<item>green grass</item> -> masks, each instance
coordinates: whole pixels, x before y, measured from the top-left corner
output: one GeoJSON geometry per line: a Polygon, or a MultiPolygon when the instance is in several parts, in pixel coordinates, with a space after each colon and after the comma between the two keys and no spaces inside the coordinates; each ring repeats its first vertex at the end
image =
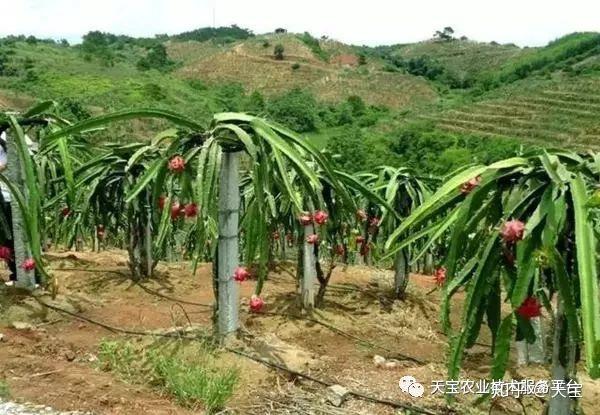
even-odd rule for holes
{"type": "Polygon", "coordinates": [[[99,366],[102,370],[114,372],[126,382],[147,384],[174,398],[180,406],[195,409],[203,408],[209,413],[213,413],[224,408],[234,391],[239,379],[238,369],[231,367],[223,367],[217,364],[217,351],[211,348],[209,344],[202,344],[177,341],[159,342],[148,345],[136,344],[125,341],[105,341],[99,345],[99,366]]]}
{"type": "Polygon", "coordinates": [[[9,399],[11,396],[10,390],[8,385],[4,380],[0,380],[0,399],[9,399]]]}
{"type": "Polygon", "coordinates": [[[132,343],[119,341],[103,341],[100,343],[98,356],[100,367],[104,370],[115,372],[125,380],[130,381],[134,380],[139,371],[139,367],[136,367],[138,356],[132,343]]]}
{"type": "Polygon", "coordinates": [[[180,358],[161,355],[151,357],[150,362],[155,379],[159,386],[175,398],[182,406],[194,408],[199,403],[211,413],[224,407],[233,392],[238,380],[238,372],[234,368],[222,371],[202,365],[191,365],[180,358]]]}

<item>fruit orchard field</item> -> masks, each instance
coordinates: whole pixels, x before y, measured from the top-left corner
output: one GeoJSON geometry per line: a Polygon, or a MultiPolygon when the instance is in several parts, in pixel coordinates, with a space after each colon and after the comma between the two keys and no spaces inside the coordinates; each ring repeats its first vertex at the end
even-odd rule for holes
{"type": "MultiPolygon", "coordinates": [[[[386,270],[352,265],[344,272],[341,267],[335,272],[326,308],[314,317],[345,332],[370,341],[394,352],[387,352],[338,334],[321,325],[289,317],[295,314],[294,281],[286,272],[272,272],[264,297],[267,304],[264,314],[253,315],[244,313],[242,320],[245,334],[262,357],[381,398],[432,407],[443,406],[443,399],[429,397],[418,400],[401,393],[397,386],[398,378],[409,373],[424,383],[444,379],[447,339],[439,331],[438,319],[439,295],[431,276],[414,274],[406,302],[395,304],[389,300],[392,274],[386,270]],[[374,354],[392,358],[400,353],[422,360],[423,364],[400,360],[393,369],[378,367],[372,362],[374,354]],[[268,313],[290,313],[288,317],[268,313]]],[[[38,314],[39,307],[29,300],[22,302],[15,299],[10,304],[4,303],[0,330],[5,336],[0,348],[0,368],[15,399],[44,403],[60,410],[85,410],[109,414],[189,414],[198,412],[179,406],[147,382],[129,379],[97,362],[101,342],[122,340],[129,342],[138,350],[150,347],[152,340],[116,334],[95,325],[52,311],[44,315],[38,314]],[[26,322],[32,327],[18,330],[11,327],[14,322],[26,322]]],[[[63,293],[52,303],[76,311],[83,316],[117,327],[143,331],[171,330],[175,327],[190,327],[196,330],[210,330],[210,309],[183,302],[209,304],[213,301],[209,265],[203,264],[195,277],[191,275],[186,262],[160,266],[156,278],[141,285],[132,284],[127,275],[126,256],[122,251],[96,252],[58,252],[49,254],[52,268],[60,275],[63,293]],[[155,293],[180,300],[181,304],[160,296],[155,293]]],[[[295,406],[307,410],[319,408],[324,389],[308,381],[297,379],[293,383],[285,373],[272,371],[260,364],[226,353],[219,353],[216,358],[219,366],[240,368],[241,381],[228,406],[244,414],[251,407],[257,413],[284,414],[295,406]]],[[[487,377],[490,361],[484,347],[476,347],[470,351],[464,375],[474,379],[487,377]]],[[[339,414],[394,414],[391,408],[350,398],[339,414]]],[[[583,409],[592,412],[600,387],[583,375],[583,409]]],[[[544,368],[532,366],[512,370],[512,377],[547,378],[544,368]]],[[[519,405],[513,400],[499,400],[497,410],[506,413],[519,410],[519,405]]],[[[522,400],[530,412],[537,413],[540,401],[531,398],[522,400]]],[[[242,303],[247,302],[254,285],[249,283],[242,288],[242,303]]],[[[461,400],[465,413],[488,413],[469,408],[468,400],[461,400]]],[[[193,344],[182,342],[180,347],[193,349],[193,344]]]]}

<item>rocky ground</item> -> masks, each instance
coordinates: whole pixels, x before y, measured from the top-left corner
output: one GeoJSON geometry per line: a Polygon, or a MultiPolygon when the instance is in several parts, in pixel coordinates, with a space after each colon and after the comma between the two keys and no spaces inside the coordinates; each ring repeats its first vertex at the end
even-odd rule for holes
{"type": "Polygon", "coordinates": [[[92,415],[92,412],[85,412],[75,411],[63,412],[55,410],[48,406],[25,403],[22,404],[13,402],[0,400],[0,415],[92,415]]]}

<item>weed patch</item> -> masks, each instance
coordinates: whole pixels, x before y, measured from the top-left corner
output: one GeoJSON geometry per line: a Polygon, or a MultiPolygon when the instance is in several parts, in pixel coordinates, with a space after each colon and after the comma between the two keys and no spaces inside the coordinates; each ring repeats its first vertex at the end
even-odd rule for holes
{"type": "Polygon", "coordinates": [[[239,378],[238,369],[231,367],[219,367],[216,362],[217,352],[207,344],[200,345],[182,341],[162,341],[146,345],[137,345],[127,341],[102,341],[99,348],[99,367],[103,370],[115,373],[125,381],[132,383],[147,384],[174,398],[179,405],[194,409],[203,408],[209,413],[213,413],[224,408],[234,391],[239,378]]]}

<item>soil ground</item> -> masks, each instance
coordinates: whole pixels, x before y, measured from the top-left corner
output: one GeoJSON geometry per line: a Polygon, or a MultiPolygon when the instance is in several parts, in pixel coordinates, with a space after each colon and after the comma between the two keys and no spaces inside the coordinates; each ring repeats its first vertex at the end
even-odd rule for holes
{"type": "MultiPolygon", "coordinates": [[[[365,266],[336,267],[323,309],[314,312],[313,318],[326,323],[329,327],[298,317],[293,271],[289,262],[271,274],[263,292],[266,303],[265,314],[247,313],[247,303],[254,290],[254,281],[241,284],[242,337],[235,344],[252,355],[377,398],[420,406],[435,413],[482,414],[542,413],[543,401],[535,397],[497,399],[474,406],[475,395],[459,395],[456,403],[449,408],[440,394],[431,395],[430,386],[434,380],[445,380],[448,339],[441,333],[438,320],[439,294],[431,276],[412,275],[406,300],[400,302],[391,300],[392,272],[365,266]],[[413,376],[426,387],[423,398],[413,398],[399,389],[398,380],[405,375],[413,376]],[[375,365],[374,355],[386,357],[389,367],[375,365]],[[406,355],[419,361],[405,360],[406,355]]],[[[150,385],[128,383],[114,373],[101,370],[97,364],[98,346],[102,340],[128,337],[44,307],[34,299],[3,287],[0,292],[0,377],[8,386],[12,399],[46,405],[61,410],[89,411],[99,414],[189,414],[203,412],[182,407],[150,385]]],[[[61,252],[48,255],[51,272],[58,276],[60,288],[58,297],[47,302],[107,325],[138,331],[165,330],[190,326],[211,329],[212,311],[211,264],[202,264],[194,276],[186,262],[159,265],[155,278],[137,285],[129,279],[125,252],[113,250],[100,252],[61,252]]],[[[224,413],[253,414],[366,414],[378,415],[402,413],[392,407],[351,397],[338,409],[327,404],[325,387],[228,352],[218,353],[219,364],[238,367],[241,374],[239,384],[224,413]]],[[[462,379],[486,379],[490,369],[489,335],[483,328],[480,343],[467,352],[462,379]]],[[[587,414],[598,413],[594,405],[600,397],[600,384],[581,374],[579,381],[583,384],[582,407],[587,414]]],[[[512,363],[507,379],[548,379],[548,372],[541,366],[518,367],[512,363]]],[[[460,294],[454,304],[452,319],[459,320],[460,312],[460,294]]]]}

